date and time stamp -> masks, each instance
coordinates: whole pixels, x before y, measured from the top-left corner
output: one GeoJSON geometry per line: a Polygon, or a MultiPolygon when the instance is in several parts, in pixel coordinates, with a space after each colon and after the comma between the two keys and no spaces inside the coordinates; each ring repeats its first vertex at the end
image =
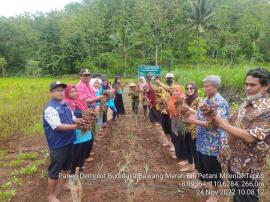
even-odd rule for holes
{"type": "Polygon", "coordinates": [[[184,187],[198,187],[198,188],[194,190],[196,191],[196,195],[201,196],[205,196],[209,195],[209,196],[213,195],[228,196],[232,196],[236,194],[239,195],[262,195],[265,193],[265,189],[264,182],[257,181],[253,182],[240,181],[240,182],[225,181],[221,182],[213,182],[212,186],[213,185],[218,188],[217,190],[209,189],[206,188],[210,185],[205,182],[204,182],[196,180],[186,180],[181,182],[181,186],[184,187]],[[203,190],[202,187],[206,187],[203,190]]]}

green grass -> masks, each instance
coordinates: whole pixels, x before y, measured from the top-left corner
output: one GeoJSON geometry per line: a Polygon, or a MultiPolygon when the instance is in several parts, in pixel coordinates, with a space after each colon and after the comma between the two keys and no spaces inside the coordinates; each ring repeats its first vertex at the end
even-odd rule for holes
{"type": "Polygon", "coordinates": [[[6,167],[18,167],[22,165],[26,160],[29,160],[37,162],[41,160],[37,160],[38,158],[38,153],[36,152],[19,152],[21,153],[17,154],[16,159],[13,160],[9,162],[4,165],[6,167]]]}
{"type": "MultiPolygon", "coordinates": [[[[28,78],[14,77],[12,78],[0,78],[0,89],[1,87],[0,96],[1,96],[0,103],[1,106],[0,111],[0,120],[1,124],[0,131],[0,138],[7,138],[11,136],[22,135],[43,134],[42,121],[42,114],[44,106],[48,102],[49,98],[49,86],[51,82],[58,80],[54,78],[28,78]]],[[[69,83],[76,84],[78,80],[64,79],[60,81],[69,83]]]]}
{"type": "Polygon", "coordinates": [[[17,159],[22,160],[36,160],[38,156],[38,153],[36,152],[31,152],[25,153],[21,152],[17,155],[17,159]]]}
{"type": "Polygon", "coordinates": [[[15,196],[16,192],[15,190],[8,190],[6,191],[0,191],[0,201],[7,202],[11,201],[14,196],[15,196]]]}
{"type": "MultiPolygon", "coordinates": [[[[192,66],[193,65],[187,65],[185,66],[176,66],[172,72],[175,74],[176,80],[182,84],[184,84],[188,81],[197,81],[195,82],[199,85],[198,86],[202,87],[202,81],[205,76],[210,75],[219,75],[221,78],[223,87],[230,87],[235,88],[239,90],[242,90],[245,77],[246,74],[248,70],[256,68],[257,66],[241,65],[228,67],[215,65],[202,66],[196,67],[196,65],[192,66]]],[[[259,66],[265,68],[269,70],[270,72],[270,65],[267,65],[263,66],[259,66]]],[[[164,77],[167,72],[163,71],[162,73],[162,77],[164,77]]]]}
{"type": "MultiPolygon", "coordinates": [[[[65,75],[65,77],[53,78],[26,78],[20,77],[0,78],[1,97],[0,102],[1,107],[0,110],[0,120],[1,124],[0,131],[0,138],[7,138],[12,136],[21,135],[43,134],[42,119],[42,115],[43,109],[49,99],[49,84],[54,81],[59,80],[66,83],[75,84],[80,80],[72,75],[69,76],[65,75]]],[[[254,65],[238,65],[229,67],[214,65],[201,65],[200,67],[196,67],[196,65],[180,65],[174,67],[172,71],[175,74],[176,82],[184,86],[187,81],[196,81],[199,87],[199,92],[200,96],[203,96],[202,85],[202,81],[205,76],[214,74],[221,76],[222,83],[221,94],[231,103],[239,103],[244,96],[243,85],[246,73],[249,69],[257,67],[254,65]]],[[[138,82],[138,78],[129,78],[127,79],[122,79],[123,82],[138,82]]],[[[162,68],[162,73],[161,77],[164,79],[169,70],[162,68]]],[[[270,64],[266,65],[259,65],[270,70],[270,64]]],[[[113,82],[114,78],[109,80],[113,82]]]]}
{"type": "MultiPolygon", "coordinates": [[[[230,103],[235,102],[241,102],[241,98],[245,97],[244,90],[244,82],[247,71],[251,69],[257,68],[259,66],[253,65],[255,66],[245,65],[238,65],[229,67],[214,65],[203,65],[199,66],[193,65],[184,65],[186,66],[180,65],[182,66],[177,66],[170,72],[173,72],[175,76],[176,82],[184,86],[187,81],[195,81],[200,89],[203,87],[203,80],[206,76],[211,75],[219,75],[221,78],[221,93],[227,98],[230,103]]],[[[270,64],[266,65],[261,65],[260,67],[264,67],[270,71],[270,64]]],[[[162,72],[162,78],[165,78],[165,76],[168,71],[164,70],[162,72]]],[[[203,94],[202,89],[199,94],[203,94]]]]}

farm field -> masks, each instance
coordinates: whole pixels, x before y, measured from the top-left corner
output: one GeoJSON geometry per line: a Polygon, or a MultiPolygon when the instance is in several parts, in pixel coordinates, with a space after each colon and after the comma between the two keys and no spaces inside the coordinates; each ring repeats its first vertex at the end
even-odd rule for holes
{"type": "MultiPolygon", "coordinates": [[[[94,163],[86,165],[85,174],[97,174],[101,175],[110,173],[114,174],[125,173],[142,173],[152,175],[159,174],[157,178],[136,180],[130,179],[90,179],[86,177],[81,180],[83,187],[83,201],[157,201],[192,201],[199,202],[205,200],[208,196],[200,196],[198,191],[189,189],[185,185],[191,181],[184,176],[176,177],[181,173],[175,160],[171,159],[167,150],[161,146],[159,130],[153,127],[151,123],[145,121],[140,114],[137,118],[131,114],[129,99],[125,96],[125,103],[128,115],[122,117],[108,128],[103,139],[97,142],[94,147],[95,159],[94,163]],[[165,180],[160,177],[165,175],[165,180]]],[[[48,150],[42,127],[42,111],[49,98],[48,87],[51,82],[58,79],[52,78],[18,78],[0,78],[1,95],[0,126],[1,145],[0,152],[0,201],[47,201],[47,196],[44,191],[47,185],[48,150]]],[[[240,93],[244,73],[246,69],[241,70],[237,68],[233,71],[222,69],[216,71],[209,69],[200,70],[200,74],[194,76],[194,70],[180,68],[173,71],[178,81],[182,84],[188,79],[200,81],[207,74],[220,74],[224,87],[224,94],[231,86],[235,86],[236,92],[240,93]]],[[[268,161],[268,167],[265,171],[264,186],[264,193],[261,197],[261,201],[266,202],[270,196],[269,187],[270,165],[268,161]]],[[[72,201],[70,192],[65,191],[60,187],[58,191],[61,201],[72,201]]],[[[61,82],[76,84],[78,80],[65,78],[61,82]]],[[[136,79],[127,79],[127,83],[136,79]]]]}
{"type": "Polygon", "coordinates": [[[270,122],[270,99],[260,97],[270,92],[270,0],[78,0],[59,0],[55,1],[41,0],[13,0],[1,2],[0,17],[0,202],[138,202],[145,201],[172,202],[176,201],[191,202],[231,202],[239,196],[245,202],[251,197],[257,198],[257,181],[253,183],[253,176],[237,177],[210,185],[204,182],[215,180],[222,166],[222,174],[234,173],[243,174],[247,172],[259,174],[260,168],[265,165],[259,187],[260,202],[270,202],[270,138],[268,134],[270,122]],[[76,121],[61,102],[63,94],[67,103],[76,116],[76,121]],[[77,91],[71,86],[64,91],[60,82],[75,85],[80,81],[77,91]],[[228,136],[218,129],[227,130],[228,136]],[[210,98],[201,104],[202,98],[210,98]],[[71,165],[71,171],[64,171],[71,165]],[[75,172],[81,176],[69,174],[75,172]],[[182,89],[172,84],[181,85],[182,89]],[[51,98],[55,99],[47,105],[51,98]],[[226,101],[222,100],[217,91],[226,101]]]}

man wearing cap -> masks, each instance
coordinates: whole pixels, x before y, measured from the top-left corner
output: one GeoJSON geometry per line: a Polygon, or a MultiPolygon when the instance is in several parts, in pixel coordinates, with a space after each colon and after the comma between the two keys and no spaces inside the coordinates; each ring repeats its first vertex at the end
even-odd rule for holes
{"type": "MultiPolygon", "coordinates": [[[[169,109],[170,93],[168,90],[164,90],[162,95],[160,104],[161,112],[161,123],[163,130],[169,140],[171,138],[172,131],[171,128],[171,121],[169,113],[169,109]]],[[[168,73],[166,76],[166,82],[168,86],[162,84],[158,78],[156,79],[156,83],[160,86],[164,88],[172,87],[174,79],[174,75],[172,73],[168,73]]],[[[166,142],[162,145],[165,146],[171,146],[171,149],[173,149],[173,147],[170,141],[164,141],[166,142]]]]}
{"type": "Polygon", "coordinates": [[[64,96],[64,90],[66,87],[66,85],[58,81],[50,84],[50,91],[51,99],[45,108],[43,115],[43,126],[50,152],[50,156],[51,162],[48,168],[48,189],[49,193],[48,200],[51,202],[56,202],[60,201],[56,198],[55,189],[56,191],[57,182],[60,176],[61,171],[66,171],[70,170],[72,161],[72,146],[74,141],[75,135],[75,131],[78,127],[76,123],[80,123],[81,119],[76,119],[71,109],[63,102],[64,96]]]}
{"type": "Polygon", "coordinates": [[[95,92],[91,87],[89,83],[91,78],[91,75],[88,69],[83,68],[83,69],[80,70],[80,80],[76,87],[77,89],[78,96],[84,101],[87,103],[88,107],[90,107],[95,108],[96,102],[97,101],[101,100],[102,96],[99,96],[97,97],[95,92]]]}

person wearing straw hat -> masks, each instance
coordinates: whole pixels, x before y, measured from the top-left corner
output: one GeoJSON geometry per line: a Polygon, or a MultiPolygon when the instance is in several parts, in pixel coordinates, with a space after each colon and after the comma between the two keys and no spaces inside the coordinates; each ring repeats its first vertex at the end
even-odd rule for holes
{"type": "Polygon", "coordinates": [[[132,101],[132,111],[136,114],[138,114],[139,98],[139,91],[136,84],[134,83],[130,83],[129,85],[130,89],[128,95],[129,96],[131,97],[132,101]]]}

